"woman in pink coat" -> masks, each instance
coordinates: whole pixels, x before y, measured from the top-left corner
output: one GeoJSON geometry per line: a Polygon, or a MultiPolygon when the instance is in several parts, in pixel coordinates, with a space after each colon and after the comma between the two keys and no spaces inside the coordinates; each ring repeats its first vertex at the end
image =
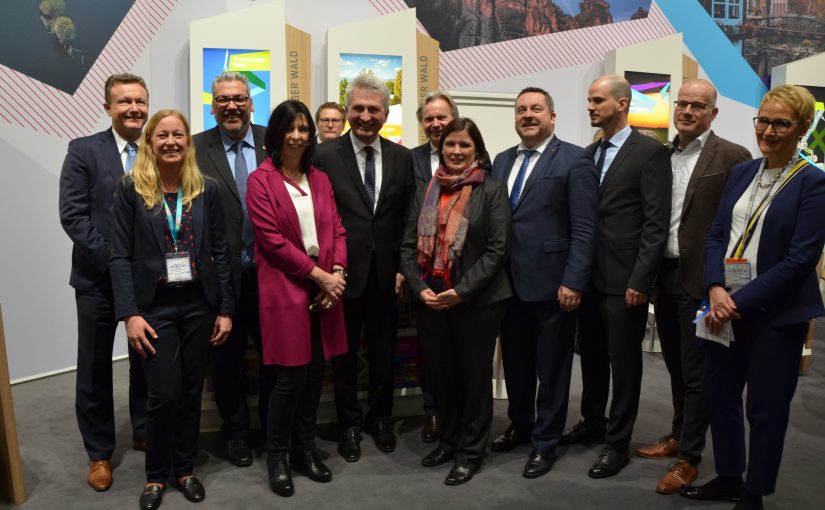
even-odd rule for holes
{"type": "Polygon", "coordinates": [[[317,482],[329,482],[332,474],[316,455],[314,436],[316,415],[321,393],[324,359],[346,352],[347,346],[341,297],[345,287],[346,248],[345,235],[327,176],[310,165],[315,149],[315,127],[307,107],[299,101],[288,100],[277,106],[271,115],[264,142],[270,156],[249,176],[246,202],[255,237],[255,252],[259,289],[264,384],[272,385],[269,401],[266,436],[268,449],[267,464],[270,487],[277,495],[290,496],[295,492],[289,467],[317,482]]]}

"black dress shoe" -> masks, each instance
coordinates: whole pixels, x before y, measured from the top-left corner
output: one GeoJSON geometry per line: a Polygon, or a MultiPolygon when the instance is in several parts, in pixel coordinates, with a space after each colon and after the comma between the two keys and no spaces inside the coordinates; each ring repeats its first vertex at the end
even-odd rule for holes
{"type": "Polygon", "coordinates": [[[386,453],[393,452],[396,447],[396,439],[390,422],[385,418],[379,418],[372,423],[367,429],[367,433],[371,435],[376,446],[381,451],[386,453]]]}
{"type": "Polygon", "coordinates": [[[271,490],[279,496],[288,497],[294,495],[294,486],[286,459],[273,459],[267,458],[268,477],[271,490]]]}
{"type": "Polygon", "coordinates": [[[440,424],[437,416],[425,416],[425,423],[421,430],[421,438],[426,443],[431,443],[437,441],[440,435],[440,424]]]}
{"type": "Polygon", "coordinates": [[[741,477],[716,477],[705,484],[700,486],[687,485],[680,488],[680,494],[684,497],[696,500],[712,500],[735,501],[739,499],[742,493],[743,487],[743,482],[741,477]]]}
{"type": "Polygon", "coordinates": [[[495,439],[490,445],[490,450],[496,452],[508,452],[521,445],[529,443],[529,437],[518,433],[513,425],[511,424],[502,435],[495,439]]]}
{"type": "Polygon", "coordinates": [[[527,478],[536,478],[548,473],[551,469],[555,461],[555,455],[553,451],[547,453],[534,449],[529,456],[522,475],[527,478]]]}
{"type": "Polygon", "coordinates": [[[180,483],[181,492],[182,491],[185,498],[190,501],[196,503],[202,502],[205,498],[205,488],[199,480],[193,476],[185,479],[180,483]]]}
{"type": "Polygon", "coordinates": [[[292,466],[295,471],[306,476],[312,480],[318,482],[326,483],[332,481],[332,473],[324,463],[319,458],[314,448],[302,448],[294,451],[290,456],[290,461],[292,466]]]}
{"type": "Polygon", "coordinates": [[[250,466],[253,462],[253,451],[248,445],[245,439],[241,438],[242,439],[232,439],[227,442],[227,455],[229,460],[235,465],[241,467],[250,466]]]}
{"type": "Polygon", "coordinates": [[[146,485],[143,490],[139,500],[139,508],[142,510],[156,510],[162,505],[163,492],[166,486],[155,484],[150,485],[146,485]]]}
{"type": "Polygon", "coordinates": [[[474,474],[477,469],[470,465],[456,463],[451,470],[446,478],[444,483],[447,485],[452,486],[460,485],[466,483],[471,480],[474,474]]]}
{"type": "Polygon", "coordinates": [[[440,447],[438,447],[423,458],[421,462],[422,466],[427,467],[434,467],[445,463],[453,459],[454,457],[452,452],[448,452],[444,450],[440,447]]]}
{"type": "Polygon", "coordinates": [[[605,442],[606,430],[606,424],[586,420],[582,420],[563,433],[560,439],[560,444],[566,445],[582,443],[591,443],[600,444],[605,442]]]}
{"type": "Polygon", "coordinates": [[[337,450],[342,457],[348,462],[355,462],[359,460],[361,454],[360,443],[361,437],[357,428],[351,428],[346,430],[338,444],[337,450]]]}
{"type": "Polygon", "coordinates": [[[625,449],[605,448],[601,453],[597,460],[591,467],[588,472],[589,477],[594,478],[605,478],[613,476],[619,473],[623,468],[629,464],[629,452],[625,449]]]}

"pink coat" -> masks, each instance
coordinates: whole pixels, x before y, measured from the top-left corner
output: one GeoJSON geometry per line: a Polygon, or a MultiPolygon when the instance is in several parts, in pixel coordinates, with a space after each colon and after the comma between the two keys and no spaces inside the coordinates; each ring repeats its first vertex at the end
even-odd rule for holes
{"type": "MultiPolygon", "coordinates": [[[[255,257],[259,287],[259,303],[262,337],[263,363],[290,366],[304,365],[311,361],[310,296],[311,281],[306,278],[315,265],[303,246],[298,217],[291,198],[285,187],[283,176],[268,156],[261,165],[249,176],[246,202],[255,237],[255,257]]],[[[347,267],[346,234],[338,214],[331,185],[326,174],[311,166],[307,174],[313,204],[319,247],[318,266],[329,273],[335,263],[347,267]]],[[[342,304],[338,303],[333,309],[320,311],[320,325],[325,359],[347,352],[347,345],[342,304]]]]}

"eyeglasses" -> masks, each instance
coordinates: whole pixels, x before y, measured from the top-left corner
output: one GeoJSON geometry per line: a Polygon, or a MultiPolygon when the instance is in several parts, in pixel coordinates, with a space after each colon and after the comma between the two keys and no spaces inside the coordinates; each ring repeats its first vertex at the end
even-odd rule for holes
{"type": "Polygon", "coordinates": [[[232,102],[237,106],[243,106],[250,100],[249,96],[243,95],[238,95],[234,96],[216,96],[212,99],[215,103],[221,106],[225,106],[232,102]]]}
{"type": "Polygon", "coordinates": [[[678,110],[685,110],[689,107],[694,111],[701,111],[709,108],[713,108],[713,106],[705,103],[699,102],[678,101],[674,101],[675,109],[678,110]]]}
{"type": "Polygon", "coordinates": [[[342,119],[334,118],[320,118],[318,122],[321,124],[326,124],[337,125],[342,123],[342,119]]]}
{"type": "Polygon", "coordinates": [[[785,134],[793,125],[801,123],[798,121],[791,121],[784,119],[777,119],[771,120],[765,117],[754,117],[753,122],[755,127],[758,132],[765,132],[770,125],[776,134],[785,134]]]}

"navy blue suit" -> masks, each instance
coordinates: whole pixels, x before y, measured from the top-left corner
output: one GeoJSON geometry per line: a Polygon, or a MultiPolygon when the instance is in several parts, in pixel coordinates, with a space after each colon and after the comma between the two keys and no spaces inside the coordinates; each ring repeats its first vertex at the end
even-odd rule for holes
{"type": "MultiPolygon", "coordinates": [[[[796,386],[801,352],[809,320],[825,314],[815,269],[825,241],[821,220],[825,215],[825,173],[808,164],[775,197],[760,221],[762,230],[758,247],[756,273],[751,282],[731,295],[742,318],[733,322],[734,341],[729,348],[708,341],[703,388],[707,402],[713,440],[716,472],[721,476],[740,476],[746,469],[746,458],[742,398],[744,386],[748,386],[747,415],[750,426],[750,445],[745,489],[753,494],[766,495],[774,492],[789,416],[789,408],[796,386]]],[[[761,158],[735,166],[728,182],[706,244],[705,285],[725,284],[723,263],[729,242],[733,208],[753,180],[760,166],[761,158]]]]}
{"type": "MultiPolygon", "coordinates": [[[[583,291],[588,287],[593,263],[598,212],[598,177],[591,154],[581,148],[554,137],[548,144],[523,186],[519,202],[512,214],[511,252],[507,270],[514,293],[501,327],[502,352],[509,399],[508,415],[518,435],[525,438],[529,435],[536,451],[551,452],[559,440],[565,424],[572,365],[576,314],[561,311],[556,295],[560,285],[583,291]],[[536,376],[539,380],[538,396],[536,400],[536,376]]],[[[507,182],[517,156],[517,148],[513,147],[499,154],[494,161],[492,177],[507,182]]]]}
{"type": "MultiPolygon", "coordinates": [[[[112,130],[108,130],[70,141],[60,176],[59,209],[61,225],[73,242],[70,284],[75,290],[78,319],[78,351],[75,406],[79,428],[90,460],[109,460],[115,447],[115,431],[112,389],[112,348],[117,325],[109,268],[109,228],[115,184],[125,172],[112,130]]],[[[130,349],[130,379],[129,402],[132,427],[132,439],[145,442],[146,382],[139,362],[130,349]]]]}

